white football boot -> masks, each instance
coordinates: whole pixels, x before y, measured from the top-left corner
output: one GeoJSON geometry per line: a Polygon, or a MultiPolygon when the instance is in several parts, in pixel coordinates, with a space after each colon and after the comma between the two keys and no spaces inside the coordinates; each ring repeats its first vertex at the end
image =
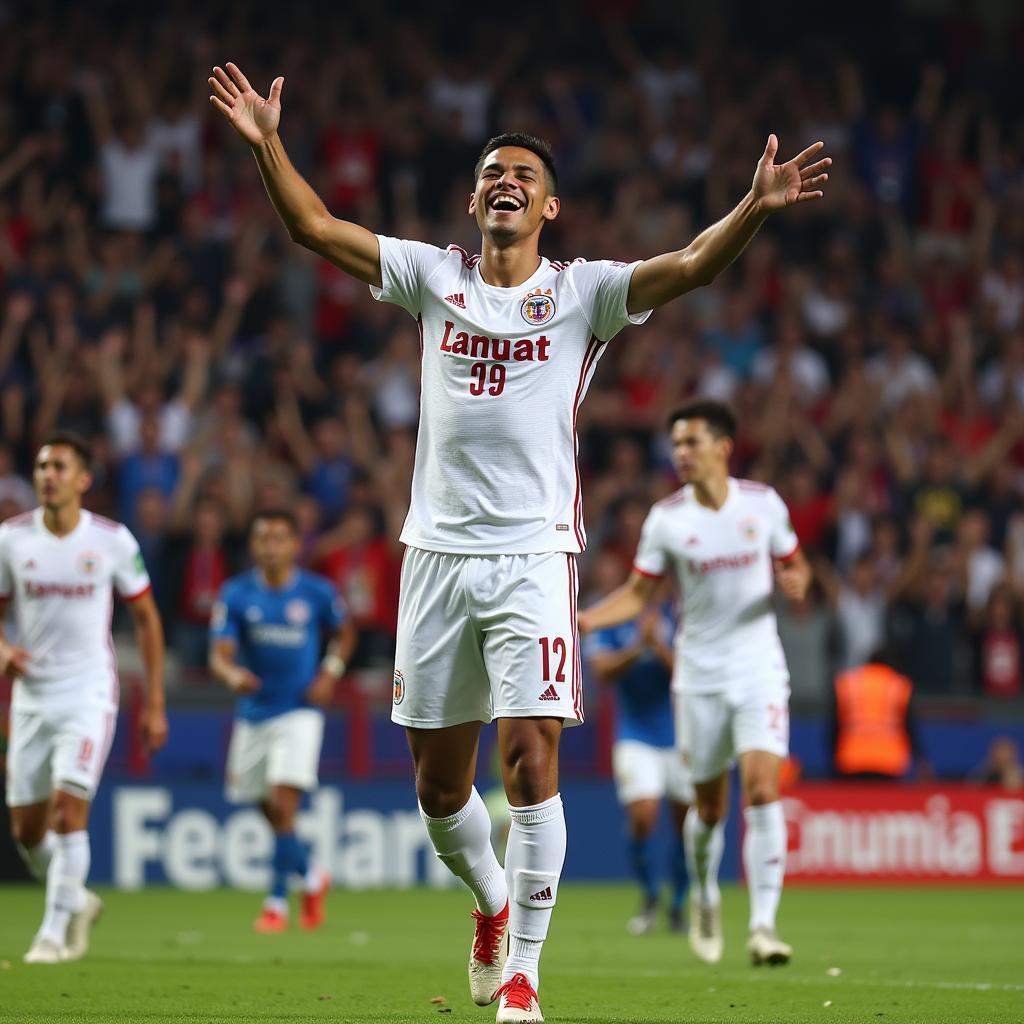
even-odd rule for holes
{"type": "Polygon", "coordinates": [[[691,910],[688,938],[691,949],[700,960],[710,964],[717,964],[722,958],[724,943],[721,919],[721,904],[704,904],[696,901],[691,910]]]}
{"type": "Polygon", "coordinates": [[[505,908],[499,914],[488,916],[475,909],[471,915],[476,922],[468,970],[471,997],[477,1005],[484,1006],[491,1004],[496,999],[508,950],[508,938],[507,934],[509,907],[507,902],[505,908]]]}
{"type": "Polygon", "coordinates": [[[496,994],[499,998],[499,1006],[496,1016],[496,1024],[543,1024],[544,1018],[539,1005],[538,995],[528,978],[523,973],[515,973],[511,979],[500,987],[496,994]]]}
{"type": "Polygon", "coordinates": [[[757,966],[765,964],[775,966],[787,964],[791,959],[793,952],[792,947],[780,939],[773,929],[763,928],[757,928],[751,932],[747,942],[746,949],[753,965],[757,966]]]}
{"type": "Polygon", "coordinates": [[[23,956],[23,962],[27,964],[56,964],[62,962],[64,958],[62,947],[51,939],[38,935],[33,940],[31,947],[23,956]]]}
{"type": "Polygon", "coordinates": [[[82,910],[71,914],[67,928],[64,955],[64,960],[77,960],[82,958],[88,951],[91,930],[101,916],[103,909],[103,903],[99,896],[92,892],[87,890],[85,904],[82,910]]]}

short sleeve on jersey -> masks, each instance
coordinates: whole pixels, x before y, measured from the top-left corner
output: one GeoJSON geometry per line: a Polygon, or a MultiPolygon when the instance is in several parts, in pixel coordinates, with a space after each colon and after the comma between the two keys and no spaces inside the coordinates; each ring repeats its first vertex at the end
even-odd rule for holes
{"type": "Polygon", "coordinates": [[[587,659],[606,654],[616,653],[624,647],[618,640],[617,633],[614,627],[596,631],[583,638],[583,654],[587,659]]]}
{"type": "Polygon", "coordinates": [[[332,582],[326,579],[318,580],[320,593],[321,605],[320,618],[323,625],[328,629],[333,631],[348,618],[348,611],[343,600],[332,582]]]}
{"type": "Polygon", "coordinates": [[[633,566],[634,570],[646,576],[658,578],[664,575],[668,567],[669,558],[667,550],[661,538],[660,521],[661,517],[656,505],[649,513],[644,523],[633,566]]]}
{"type": "Polygon", "coordinates": [[[768,501],[772,514],[772,523],[770,541],[770,549],[772,557],[782,559],[788,558],[795,554],[799,546],[799,540],[793,528],[788,509],[784,502],[774,489],[770,489],[768,495],[768,501]]]}
{"type": "Polygon", "coordinates": [[[240,636],[240,631],[237,613],[232,600],[234,589],[229,581],[222,589],[211,611],[210,626],[210,639],[230,639],[237,642],[240,636]]]}
{"type": "Polygon", "coordinates": [[[630,324],[637,325],[644,323],[653,311],[649,310],[634,314],[629,314],[626,307],[627,297],[632,274],[639,261],[629,264],[610,261],[574,262],[565,272],[569,277],[570,285],[595,336],[601,341],[608,342],[624,327],[630,324]]]}
{"type": "Polygon", "coordinates": [[[447,257],[446,251],[425,243],[379,235],[382,288],[370,287],[371,294],[375,299],[399,305],[415,318],[420,317],[424,286],[430,275],[442,265],[447,257]]]}
{"type": "Polygon", "coordinates": [[[129,601],[139,598],[151,589],[151,583],[138,542],[126,527],[121,527],[118,533],[118,559],[113,576],[114,585],[119,595],[129,601]]]}

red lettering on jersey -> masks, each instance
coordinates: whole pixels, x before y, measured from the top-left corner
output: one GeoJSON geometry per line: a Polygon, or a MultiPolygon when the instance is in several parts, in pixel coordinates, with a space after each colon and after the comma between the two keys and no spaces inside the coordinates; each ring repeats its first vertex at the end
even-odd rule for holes
{"type": "Polygon", "coordinates": [[[475,360],[490,360],[498,362],[517,361],[517,362],[550,361],[550,339],[543,335],[535,341],[529,338],[522,338],[518,340],[493,338],[481,335],[470,335],[466,330],[455,331],[456,323],[446,319],[444,334],[439,346],[441,351],[455,355],[465,355],[475,360]]]}
{"type": "Polygon", "coordinates": [[[451,348],[449,344],[449,339],[453,330],[455,325],[452,321],[445,321],[445,333],[440,345],[441,351],[450,352],[451,348]]]}

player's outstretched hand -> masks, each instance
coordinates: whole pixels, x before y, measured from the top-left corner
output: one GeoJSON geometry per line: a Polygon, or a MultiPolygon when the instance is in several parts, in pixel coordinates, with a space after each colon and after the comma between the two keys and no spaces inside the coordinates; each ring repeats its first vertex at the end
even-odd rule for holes
{"type": "Polygon", "coordinates": [[[284,81],[283,77],[275,78],[271,86],[269,96],[265,99],[255,92],[246,78],[235,64],[228,62],[224,68],[214,67],[212,76],[208,79],[212,92],[210,103],[219,110],[240,136],[252,145],[256,145],[273,135],[277,130],[280,121],[281,109],[280,97],[284,81]]]}
{"type": "Polygon", "coordinates": [[[12,679],[19,676],[23,676],[27,673],[30,656],[28,650],[12,645],[0,644],[0,676],[12,679]]]}
{"type": "Polygon", "coordinates": [[[775,134],[770,134],[763,154],[757,166],[752,185],[752,192],[764,210],[771,212],[802,202],[821,199],[824,194],[821,188],[828,180],[827,168],[831,166],[832,160],[828,157],[809,163],[825,147],[823,142],[816,142],[788,162],[778,165],[774,163],[778,148],[778,140],[775,134]]]}
{"type": "Polygon", "coordinates": [[[142,714],[139,725],[140,736],[147,753],[151,755],[160,750],[165,744],[168,733],[168,724],[166,714],[163,708],[147,708],[142,714]]]}
{"type": "Polygon", "coordinates": [[[306,691],[305,697],[308,702],[316,706],[325,707],[332,702],[337,682],[336,678],[325,670],[321,670],[306,691]]]}

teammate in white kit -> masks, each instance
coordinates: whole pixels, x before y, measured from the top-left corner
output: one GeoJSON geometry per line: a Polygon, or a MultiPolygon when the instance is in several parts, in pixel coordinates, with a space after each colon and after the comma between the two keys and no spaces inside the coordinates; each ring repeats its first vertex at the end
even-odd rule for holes
{"type": "Polygon", "coordinates": [[[103,906],[98,897],[85,888],[90,862],[88,815],[114,735],[119,698],[117,669],[110,630],[114,590],[129,603],[146,672],[147,700],[141,723],[144,743],[152,753],[163,745],[167,732],[163,686],[163,632],[138,544],[124,526],[82,509],[80,500],[91,484],[89,447],[76,434],[54,433],[42,446],[35,461],[34,482],[40,507],[0,523],[0,674],[13,677],[6,790],[13,835],[34,875],[46,879],[45,916],[24,961],[44,965],[81,958],[87,950],[89,933],[103,906]],[[16,629],[16,644],[3,638],[2,609],[9,603],[16,629]]]}
{"type": "Polygon", "coordinates": [[[626,584],[579,616],[584,633],[634,619],[646,609],[666,572],[672,571],[680,594],[682,626],[677,634],[675,672],[677,742],[688,758],[696,790],[696,804],[687,814],[684,829],[695,903],[690,924],[690,943],[697,956],[711,963],[720,960],[723,947],[717,874],[722,852],[729,769],[735,757],[739,761],[746,828],[743,850],[751,907],[748,951],[754,964],[789,962],[793,949],[776,936],[775,920],[784,877],[787,835],[779,793],[780,770],[788,749],[789,678],[771,601],[774,585],[790,600],[801,601],[812,578],[782,499],[767,485],[730,478],[728,468],[737,426],[733,413],[719,401],[693,401],[670,416],[673,457],[683,488],[654,506],[644,524],[632,574],[626,584]]]}
{"type": "Polygon", "coordinates": [[[607,262],[552,263],[538,255],[539,232],[560,213],[555,170],[548,145],[527,135],[502,135],[483,148],[468,206],[482,233],[482,255],[387,238],[333,217],[289,162],[277,132],[283,79],[274,79],[267,100],[257,95],[235,64],[211,76],[212,103],[251,146],[270,196],[292,238],[371,286],[374,297],[400,305],[418,321],[422,352],[421,412],[410,510],[401,539],[409,546],[403,566],[392,717],[407,728],[423,820],[438,855],[469,887],[477,902],[470,968],[471,996],[482,1006],[498,999],[497,1021],[543,1021],[537,995],[539,958],[557,893],[565,849],[565,824],[558,789],[557,753],[562,726],[583,720],[576,622],[576,555],[585,544],[576,450],[575,417],[606,344],[626,324],[642,322],[652,308],[709,281],[741,252],[771,211],[820,196],[829,159],[811,161],[823,145],[819,142],[785,165],[773,164],[778,141],[771,135],[749,193],[735,210],[680,251],[629,265],[607,262]],[[512,822],[503,872],[491,848],[489,816],[473,785],[480,725],[495,719],[512,822]]]}

